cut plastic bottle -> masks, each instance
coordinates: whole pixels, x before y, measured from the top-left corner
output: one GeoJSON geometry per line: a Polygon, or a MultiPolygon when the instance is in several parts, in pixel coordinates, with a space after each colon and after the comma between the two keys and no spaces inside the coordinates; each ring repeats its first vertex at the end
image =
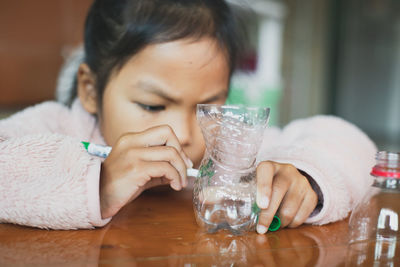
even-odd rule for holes
{"type": "Polygon", "coordinates": [[[210,105],[197,105],[197,118],[206,143],[206,151],[199,169],[199,175],[195,182],[193,199],[195,215],[198,224],[208,232],[212,233],[224,229],[228,230],[234,234],[239,234],[245,231],[254,231],[258,216],[253,207],[256,200],[256,190],[255,167],[256,157],[263,138],[269,115],[269,108],[253,108],[237,106],[210,105]]]}

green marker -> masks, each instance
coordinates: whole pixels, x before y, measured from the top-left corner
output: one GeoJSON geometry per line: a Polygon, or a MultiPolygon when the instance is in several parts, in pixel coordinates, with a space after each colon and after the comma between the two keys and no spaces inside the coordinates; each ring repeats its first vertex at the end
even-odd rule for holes
{"type": "Polygon", "coordinates": [[[112,149],[111,147],[102,145],[94,144],[87,142],[82,142],[82,143],[87,151],[88,151],[88,153],[94,156],[105,158],[109,155],[112,149]]]}
{"type": "MultiPolygon", "coordinates": [[[[88,153],[94,156],[105,158],[107,158],[110,153],[112,149],[112,147],[95,144],[87,142],[82,142],[82,143],[87,151],[88,151],[88,153]]],[[[196,177],[198,176],[199,171],[196,169],[195,169],[189,168],[191,169],[187,169],[187,176],[196,177]]]]}

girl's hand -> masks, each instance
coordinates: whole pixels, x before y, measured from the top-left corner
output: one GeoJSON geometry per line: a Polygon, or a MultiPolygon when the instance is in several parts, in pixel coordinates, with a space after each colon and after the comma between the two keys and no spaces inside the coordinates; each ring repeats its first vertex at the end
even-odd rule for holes
{"type": "Polygon", "coordinates": [[[128,133],[120,137],[114,146],[110,154],[102,164],[100,182],[100,202],[102,218],[107,218],[113,216],[125,205],[140,195],[146,189],[158,185],[165,184],[169,184],[173,189],[178,191],[187,184],[186,168],[191,167],[191,162],[182,149],[178,140],[171,127],[167,126],[158,126],[138,133],[128,133]]]}
{"type": "Polygon", "coordinates": [[[257,196],[256,200],[257,204],[261,210],[259,217],[257,228],[258,233],[263,234],[266,232],[276,213],[281,220],[281,228],[288,226],[292,228],[300,226],[309,216],[316,206],[318,201],[317,195],[312,188],[306,177],[301,174],[293,165],[288,164],[284,164],[268,161],[263,161],[257,167],[257,196]]]}

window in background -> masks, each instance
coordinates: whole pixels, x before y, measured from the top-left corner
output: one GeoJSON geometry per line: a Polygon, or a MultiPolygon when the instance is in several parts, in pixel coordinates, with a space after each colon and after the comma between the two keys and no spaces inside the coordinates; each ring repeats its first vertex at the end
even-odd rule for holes
{"type": "Polygon", "coordinates": [[[338,0],[336,21],[337,25],[336,38],[336,51],[333,55],[336,59],[336,74],[333,78],[332,89],[333,95],[332,112],[356,124],[369,134],[377,143],[380,150],[389,150],[400,151],[400,1],[396,0],[338,0]]]}

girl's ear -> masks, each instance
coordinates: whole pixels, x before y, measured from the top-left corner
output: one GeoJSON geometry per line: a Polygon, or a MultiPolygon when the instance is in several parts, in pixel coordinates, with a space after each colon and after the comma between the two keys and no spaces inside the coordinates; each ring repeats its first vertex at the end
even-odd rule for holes
{"type": "Polygon", "coordinates": [[[77,92],[81,103],[85,110],[91,114],[96,114],[98,110],[97,93],[95,87],[95,79],[93,74],[88,65],[82,62],[79,67],[77,77],[77,92]]]}

